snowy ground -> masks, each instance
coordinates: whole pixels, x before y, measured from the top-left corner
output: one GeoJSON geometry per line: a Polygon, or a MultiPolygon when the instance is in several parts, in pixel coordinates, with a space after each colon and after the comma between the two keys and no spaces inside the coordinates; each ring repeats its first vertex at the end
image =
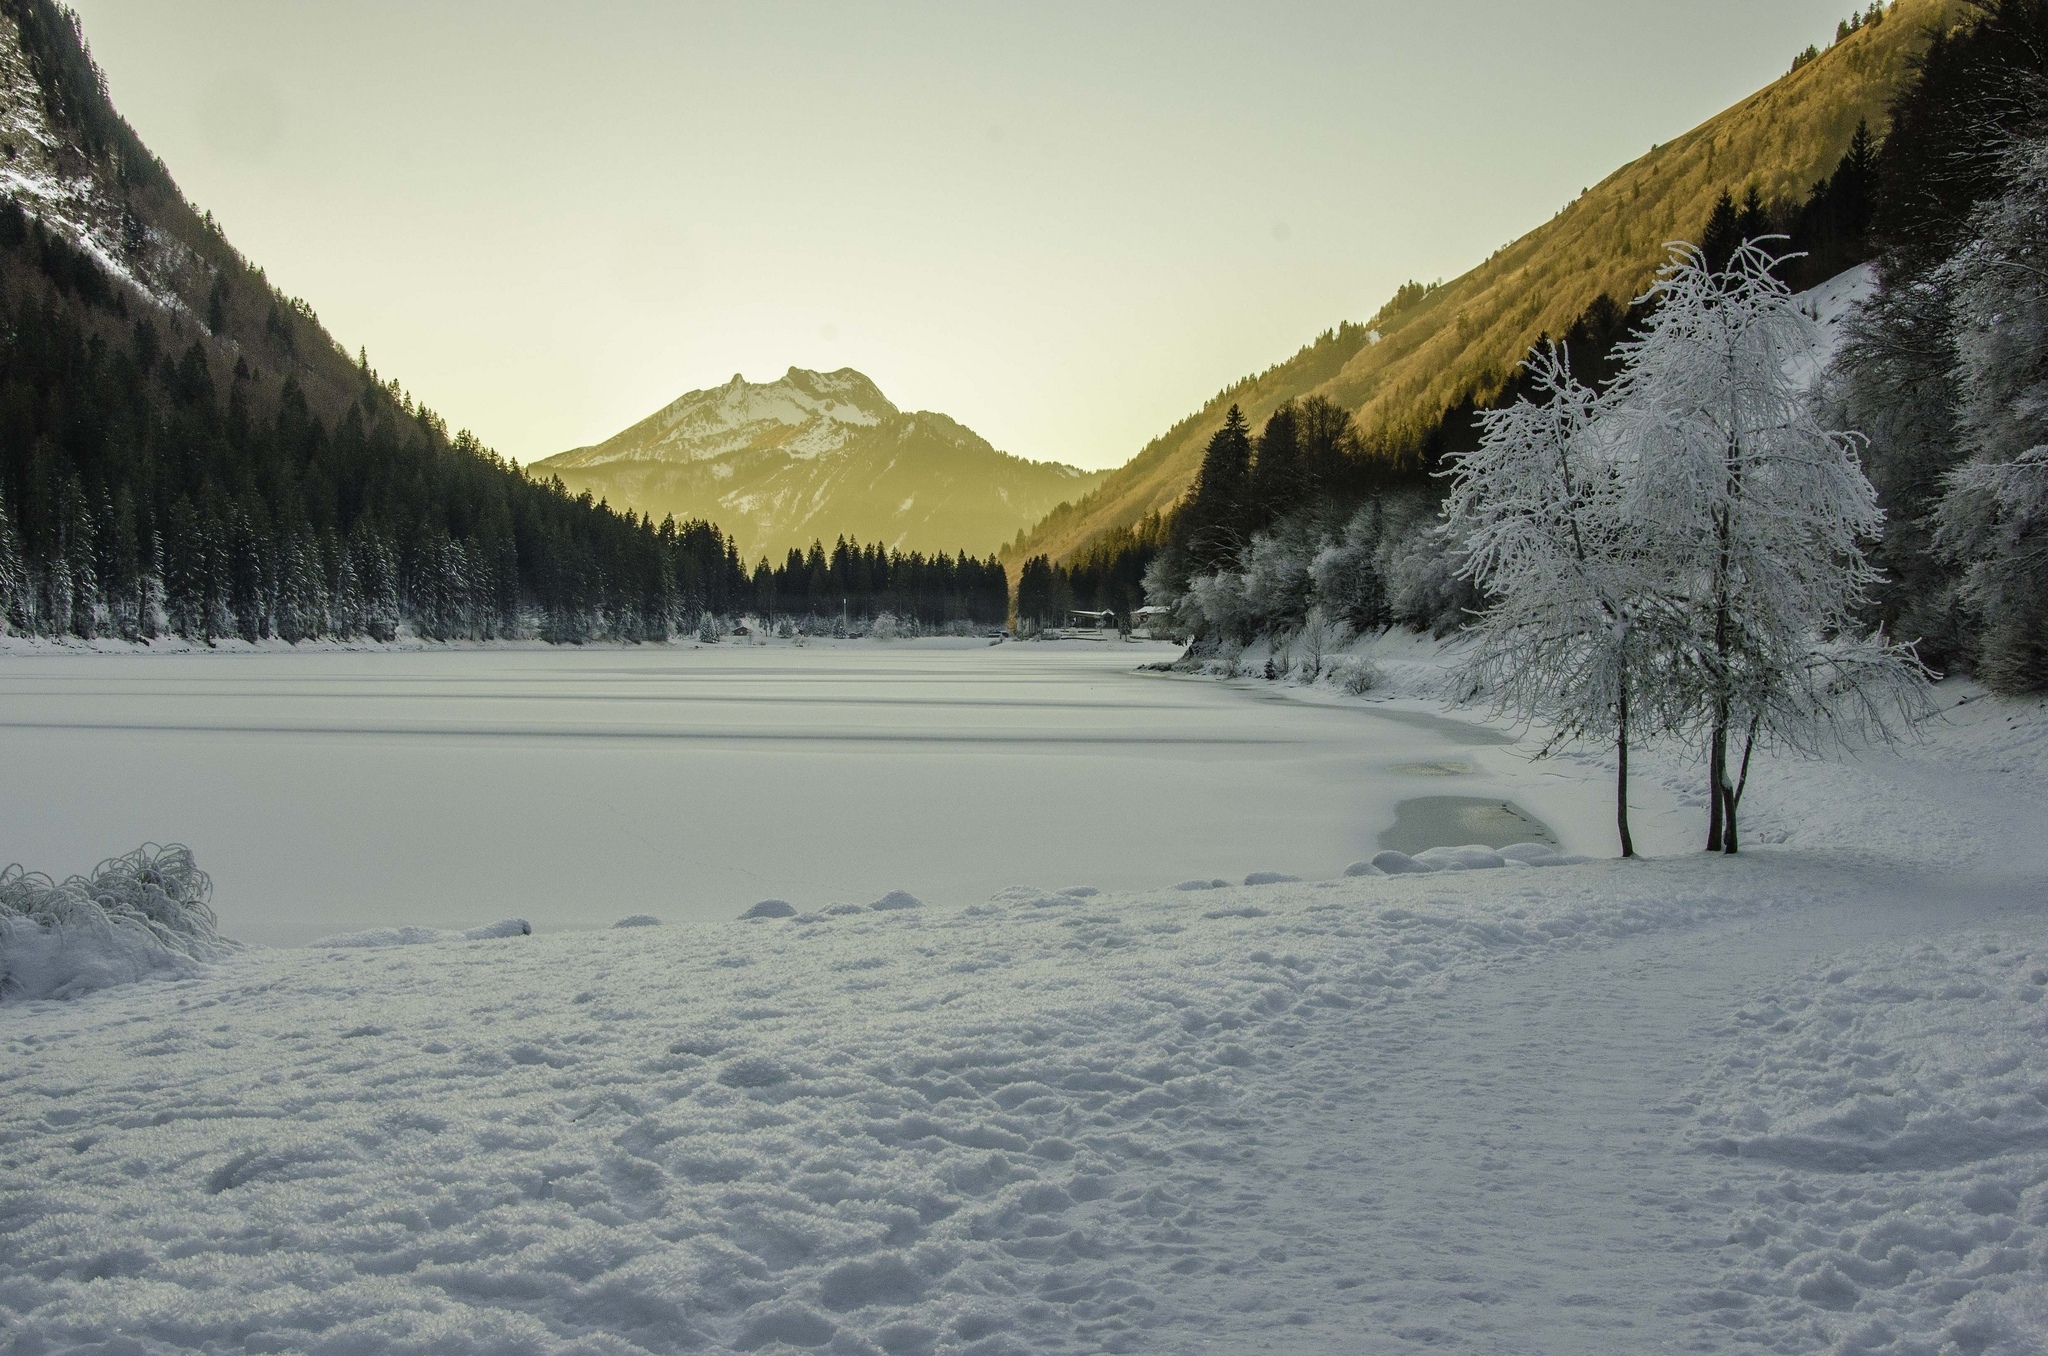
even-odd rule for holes
{"type": "MultiPolygon", "coordinates": [[[[61,875],[147,840],[190,843],[215,879],[223,930],[247,941],[289,945],[377,926],[463,927],[516,914],[551,932],[645,912],[673,922],[730,919],[764,896],[814,907],[903,887],[937,905],[964,906],[1047,869],[1106,888],[1134,889],[1262,871],[1329,877],[1376,851],[1405,799],[1448,794],[1530,802],[1533,814],[1577,784],[1512,754],[1494,734],[1428,716],[1428,702],[1358,707],[1334,717],[1257,682],[1230,686],[1135,671],[1179,652],[1162,645],[899,642],[711,647],[442,649],[416,653],[24,654],[0,657],[0,765],[35,773],[0,778],[0,859],[61,875]]],[[[1598,829],[1573,851],[1605,851],[1598,829]]]]}
{"type": "MultiPolygon", "coordinates": [[[[795,918],[385,947],[256,951],[188,979],[0,1008],[0,1339],[19,1351],[676,1351],[1649,1352],[1670,1350],[2032,1354],[2048,1343],[2048,893],[2048,710],[1950,689],[1925,746],[1838,764],[1767,768],[1746,807],[1758,846],[1737,862],[1683,855],[1676,807],[1662,860],[1112,894],[1021,887],[965,907],[813,910],[795,918]]],[[[1567,783],[1545,804],[1564,838],[1605,822],[1597,761],[1538,766],[1567,783]]],[[[1688,770],[1650,757],[1647,798],[1680,796],[1688,770]]],[[[1360,716],[1288,701],[1333,729],[1360,716]]]]}

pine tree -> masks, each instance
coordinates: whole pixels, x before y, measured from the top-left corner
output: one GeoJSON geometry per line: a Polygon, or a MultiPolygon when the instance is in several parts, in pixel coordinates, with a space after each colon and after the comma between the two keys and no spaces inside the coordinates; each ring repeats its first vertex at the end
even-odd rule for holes
{"type": "Polygon", "coordinates": [[[32,608],[26,561],[19,536],[8,508],[4,490],[0,490],[0,627],[19,632],[29,631],[32,608]]]}
{"type": "Polygon", "coordinates": [[[1190,553],[1202,568],[1212,569],[1234,558],[1245,544],[1243,526],[1248,505],[1250,473],[1253,449],[1249,425],[1238,405],[1230,406],[1223,425],[1211,437],[1185,513],[1185,533],[1190,553]]]}

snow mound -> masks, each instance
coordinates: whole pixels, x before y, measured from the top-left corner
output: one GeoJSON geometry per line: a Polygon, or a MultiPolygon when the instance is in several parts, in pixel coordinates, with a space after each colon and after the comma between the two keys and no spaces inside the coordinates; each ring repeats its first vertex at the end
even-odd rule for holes
{"type": "Polygon", "coordinates": [[[1593,859],[1585,856],[1562,854],[1548,844],[1520,843],[1498,850],[1479,845],[1431,848],[1413,856],[1393,850],[1380,852],[1368,863],[1357,863],[1347,870],[1346,875],[1402,875],[1499,869],[1512,866],[1544,867],[1582,864],[1593,859]]]}
{"type": "Polygon", "coordinates": [[[311,944],[316,948],[373,949],[414,946],[450,942],[485,940],[531,935],[532,927],[526,920],[514,918],[465,930],[445,930],[416,926],[368,930],[326,938],[311,944]]]}
{"type": "Polygon", "coordinates": [[[1228,888],[1230,882],[1216,877],[1215,879],[1193,879],[1181,882],[1173,888],[1183,891],[1198,891],[1228,888]]]}
{"type": "Polygon", "coordinates": [[[132,853],[101,862],[89,876],[73,876],[60,883],[15,864],[0,870],[0,997],[66,998],[161,973],[188,973],[235,950],[235,944],[220,936],[211,903],[212,883],[185,846],[146,844],[132,853]]]}
{"type": "Polygon", "coordinates": [[[660,926],[662,920],[651,915],[633,915],[621,919],[613,925],[614,930],[621,929],[660,926]]]}
{"type": "Polygon", "coordinates": [[[1293,883],[1300,883],[1301,877],[1272,871],[1259,871],[1248,874],[1243,883],[1247,886],[1258,886],[1293,883]]]}
{"type": "Polygon", "coordinates": [[[797,912],[794,906],[780,899],[767,899],[759,902],[740,915],[741,920],[774,919],[794,917],[797,912]]]}
{"type": "Polygon", "coordinates": [[[1449,871],[1499,869],[1505,866],[1505,859],[1490,848],[1480,845],[1430,848],[1416,855],[1415,861],[1432,869],[1449,871]]]}
{"type": "Polygon", "coordinates": [[[870,911],[883,912],[917,909],[924,907],[923,902],[915,896],[901,890],[895,890],[888,893],[868,906],[870,911]]]}

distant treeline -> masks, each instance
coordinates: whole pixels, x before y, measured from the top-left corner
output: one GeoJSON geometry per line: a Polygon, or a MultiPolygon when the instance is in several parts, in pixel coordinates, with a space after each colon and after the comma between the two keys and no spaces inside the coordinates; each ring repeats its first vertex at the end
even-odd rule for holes
{"type": "Polygon", "coordinates": [[[827,626],[834,620],[867,623],[886,615],[923,629],[1003,626],[1010,610],[1007,571],[993,555],[980,561],[963,552],[954,557],[888,550],[840,538],[829,552],[817,541],[805,553],[791,548],[781,566],[771,568],[764,560],[751,577],[745,610],[764,619],[789,618],[827,626]]]}

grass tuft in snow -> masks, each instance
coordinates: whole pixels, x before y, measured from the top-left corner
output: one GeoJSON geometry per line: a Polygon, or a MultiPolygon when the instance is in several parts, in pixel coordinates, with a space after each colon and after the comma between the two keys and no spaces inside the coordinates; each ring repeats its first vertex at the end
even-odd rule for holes
{"type": "Polygon", "coordinates": [[[89,876],[74,875],[60,882],[12,863],[0,872],[0,997],[62,998],[219,958],[236,949],[236,944],[220,935],[211,905],[212,882],[185,846],[146,844],[130,853],[101,862],[89,876]]]}

